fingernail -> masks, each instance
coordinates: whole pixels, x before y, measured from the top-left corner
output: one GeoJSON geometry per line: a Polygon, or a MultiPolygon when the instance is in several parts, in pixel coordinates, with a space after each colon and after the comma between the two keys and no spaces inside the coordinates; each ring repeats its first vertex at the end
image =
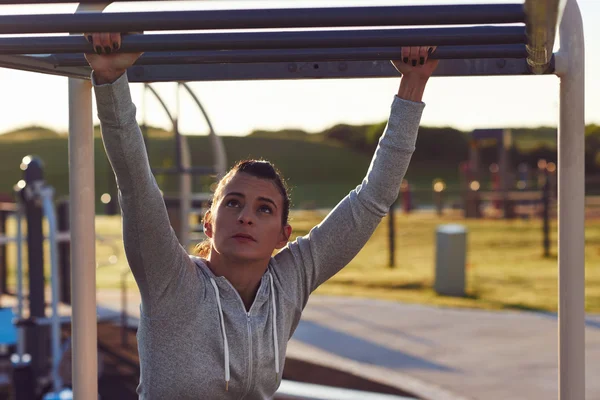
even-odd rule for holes
{"type": "Polygon", "coordinates": [[[113,49],[116,50],[118,49],[118,44],[119,43],[115,42],[113,44],[113,49]]]}
{"type": "Polygon", "coordinates": [[[87,38],[88,42],[92,43],[93,39],[91,35],[88,35],[87,38]]]}
{"type": "Polygon", "coordinates": [[[104,49],[106,53],[106,54],[110,54],[112,50],[109,46],[105,46],[104,49]]]}
{"type": "Polygon", "coordinates": [[[100,46],[96,46],[95,49],[97,54],[102,54],[102,47],[100,46]]]}
{"type": "Polygon", "coordinates": [[[432,54],[433,50],[433,49],[431,46],[428,50],[428,54],[432,54]]]}
{"type": "Polygon", "coordinates": [[[420,57],[420,65],[424,65],[424,57],[420,57]]]}
{"type": "Polygon", "coordinates": [[[417,65],[417,61],[416,60],[412,60],[412,66],[416,66],[417,65]]]}
{"type": "Polygon", "coordinates": [[[408,57],[404,57],[403,60],[404,63],[408,63],[409,60],[408,57]]]}

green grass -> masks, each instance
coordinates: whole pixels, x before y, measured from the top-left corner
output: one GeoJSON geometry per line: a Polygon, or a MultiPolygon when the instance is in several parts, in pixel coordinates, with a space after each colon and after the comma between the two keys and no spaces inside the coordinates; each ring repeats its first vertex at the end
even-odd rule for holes
{"type": "MultiPolygon", "coordinates": [[[[465,220],[461,218],[445,217],[439,218],[432,214],[420,213],[411,215],[396,215],[396,267],[391,269],[388,265],[388,221],[384,220],[368,243],[349,265],[315,292],[320,294],[368,297],[413,303],[486,309],[508,309],[557,311],[558,289],[556,249],[556,223],[552,224],[552,256],[546,259],[542,255],[541,221],[465,220]],[[461,223],[468,227],[467,296],[458,298],[438,295],[433,289],[434,271],[435,232],[438,225],[447,223],[461,223]]],[[[114,265],[97,267],[97,288],[119,288],[121,274],[128,269],[120,236],[121,227],[119,217],[98,216],[96,223],[96,231],[99,236],[111,238],[107,243],[97,242],[97,263],[108,264],[109,256],[116,255],[118,259],[114,265]]],[[[600,220],[588,220],[586,226],[586,311],[600,313],[600,220]]],[[[315,211],[292,212],[292,224],[296,235],[302,235],[322,219],[323,215],[315,211]]],[[[13,266],[15,253],[11,245],[8,252],[9,261],[13,266]]],[[[136,288],[132,275],[127,274],[128,287],[136,288]]],[[[9,227],[9,234],[15,231],[12,223],[9,227]]]]}
{"type": "MultiPolygon", "coordinates": [[[[330,281],[318,289],[318,293],[390,299],[404,302],[488,309],[529,309],[551,311],[557,311],[558,291],[556,245],[556,223],[552,224],[552,245],[551,258],[543,257],[542,244],[541,221],[500,221],[484,220],[477,221],[446,217],[441,220],[432,214],[397,216],[396,268],[388,268],[387,223],[381,224],[371,240],[351,263],[330,281]],[[459,298],[437,295],[433,289],[435,261],[434,252],[436,227],[442,223],[461,223],[468,227],[467,296],[459,298]]],[[[600,278],[599,261],[600,221],[588,221],[586,227],[586,311],[591,312],[600,312],[600,278]]]]}

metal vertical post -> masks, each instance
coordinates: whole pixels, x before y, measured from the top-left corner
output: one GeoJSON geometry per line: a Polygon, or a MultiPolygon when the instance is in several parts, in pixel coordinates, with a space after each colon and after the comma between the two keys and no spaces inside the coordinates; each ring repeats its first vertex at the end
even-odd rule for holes
{"type": "Polygon", "coordinates": [[[177,167],[180,172],[179,180],[180,206],[180,230],[179,237],[182,246],[187,250],[190,244],[190,221],[189,221],[191,209],[192,183],[192,176],[190,172],[191,166],[191,158],[189,146],[186,136],[182,135],[179,130],[179,126],[178,122],[180,117],[180,103],[179,84],[177,87],[177,116],[174,121],[174,129],[177,141],[177,167]]]}
{"type": "MultiPolygon", "coordinates": [[[[12,376],[11,387],[12,385],[11,395],[14,400],[29,400],[35,398],[37,389],[36,384],[36,380],[31,362],[31,355],[25,353],[25,327],[21,324],[18,328],[18,337],[16,349],[16,353],[11,356],[12,376]]],[[[17,307],[16,318],[20,321],[23,317],[24,304],[23,281],[23,243],[22,220],[24,209],[24,205],[21,191],[22,187],[17,187],[16,196],[17,207],[16,214],[16,249],[17,287],[16,291],[17,297],[17,307]]]]}
{"type": "MultiPolygon", "coordinates": [[[[72,307],[72,371],[73,395],[75,399],[98,399],[98,366],[97,343],[95,252],[95,185],[94,162],[94,136],[93,131],[91,82],[69,78],[69,176],[71,239],[71,262],[75,267],[71,269],[72,307]]],[[[101,11],[110,3],[100,3],[96,4],[80,4],[75,12],[88,12],[101,11]]]]}
{"type": "Polygon", "coordinates": [[[550,214],[549,216],[550,210],[549,211],[550,203],[550,186],[549,177],[546,169],[546,175],[545,182],[542,189],[543,219],[543,239],[544,257],[550,257],[550,220],[549,222],[550,214]]]}
{"type": "Polygon", "coordinates": [[[77,267],[71,269],[72,304],[72,330],[73,358],[72,379],[74,387],[74,399],[92,399],[97,397],[97,331],[96,308],[95,243],[94,139],[93,134],[91,83],[83,80],[69,79],[69,154],[71,221],[71,236],[72,240],[71,253],[72,264],[77,267]]]}
{"type": "MultiPolygon", "coordinates": [[[[1,244],[0,247],[0,294],[4,294],[8,293],[7,278],[7,269],[6,244],[1,244]]],[[[0,235],[6,235],[7,217],[10,211],[4,210],[0,210],[0,235]]]]}
{"type": "Polygon", "coordinates": [[[559,265],[559,399],[564,400],[585,400],[585,258],[584,235],[585,224],[584,147],[584,88],[584,40],[581,13],[575,0],[569,0],[565,7],[560,29],[560,50],[556,56],[556,73],[560,78],[560,110],[558,144],[558,165],[559,247],[558,251],[559,265]]]}
{"type": "MultiPolygon", "coordinates": [[[[38,187],[44,184],[43,169],[42,161],[38,157],[25,156],[22,165],[25,187],[22,191],[26,216],[27,232],[27,243],[29,290],[29,316],[35,318],[45,318],[45,296],[44,255],[43,244],[44,238],[42,222],[43,212],[39,199],[34,195],[38,187]]],[[[49,354],[47,345],[48,335],[47,327],[32,325],[27,328],[26,333],[27,352],[32,355],[32,365],[34,373],[38,376],[46,373],[49,354]]]]}
{"type": "MultiPolygon", "coordinates": [[[[59,280],[60,286],[59,293],[60,291],[59,300],[66,304],[71,304],[71,288],[70,284],[71,268],[70,250],[71,246],[70,241],[61,241],[58,245],[59,271],[60,278],[59,280]]],[[[57,227],[59,232],[70,232],[69,209],[69,203],[67,199],[64,199],[57,203],[57,227]]]]}

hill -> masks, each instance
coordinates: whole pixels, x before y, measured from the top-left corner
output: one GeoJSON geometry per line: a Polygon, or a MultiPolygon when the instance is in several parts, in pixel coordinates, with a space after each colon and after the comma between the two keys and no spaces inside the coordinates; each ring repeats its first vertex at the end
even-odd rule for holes
{"type": "MultiPolygon", "coordinates": [[[[337,145],[299,140],[285,139],[272,139],[257,137],[223,137],[229,164],[245,158],[263,158],[272,161],[282,172],[291,188],[293,205],[302,206],[328,207],[333,205],[360,182],[369,165],[370,157],[337,145]]],[[[21,137],[16,134],[4,137],[0,143],[0,192],[7,194],[22,177],[22,171],[18,168],[22,160],[27,154],[40,157],[45,167],[45,179],[56,188],[56,197],[68,195],[69,176],[68,171],[68,143],[65,135],[58,135],[25,140],[26,135],[21,132],[21,137]]],[[[100,137],[95,140],[95,156],[97,209],[101,210],[100,196],[110,190],[113,179],[100,137]]],[[[174,141],[169,137],[150,137],[147,142],[152,167],[169,167],[174,165],[174,141]]],[[[210,144],[206,136],[190,136],[189,141],[193,166],[210,166],[213,162],[210,144]]],[[[157,176],[157,181],[165,193],[177,192],[178,181],[176,176],[157,176]]],[[[194,181],[194,191],[207,191],[212,179],[197,177],[194,181]]]]}

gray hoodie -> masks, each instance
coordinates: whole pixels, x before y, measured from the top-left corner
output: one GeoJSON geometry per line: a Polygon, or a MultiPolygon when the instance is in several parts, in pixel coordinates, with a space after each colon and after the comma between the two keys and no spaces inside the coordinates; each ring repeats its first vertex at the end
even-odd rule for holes
{"type": "Polygon", "coordinates": [[[226,278],[215,276],[201,258],[190,256],[180,244],[169,222],[163,198],[149,166],[142,135],[136,120],[136,108],[131,99],[126,73],[112,84],[97,85],[93,80],[104,145],[117,180],[123,223],[123,237],[127,258],[141,294],[141,318],[137,335],[141,369],[138,391],[140,399],[154,400],[217,399],[271,399],[280,384],[288,341],[296,329],[309,296],[315,289],[339,271],[353,259],[370,237],[397,197],[400,185],[415,147],[418,128],[424,105],[394,97],[389,120],[364,180],[341,201],[323,221],[306,235],[291,242],[272,258],[262,279],[253,304],[247,313],[240,296],[226,278]]]}

